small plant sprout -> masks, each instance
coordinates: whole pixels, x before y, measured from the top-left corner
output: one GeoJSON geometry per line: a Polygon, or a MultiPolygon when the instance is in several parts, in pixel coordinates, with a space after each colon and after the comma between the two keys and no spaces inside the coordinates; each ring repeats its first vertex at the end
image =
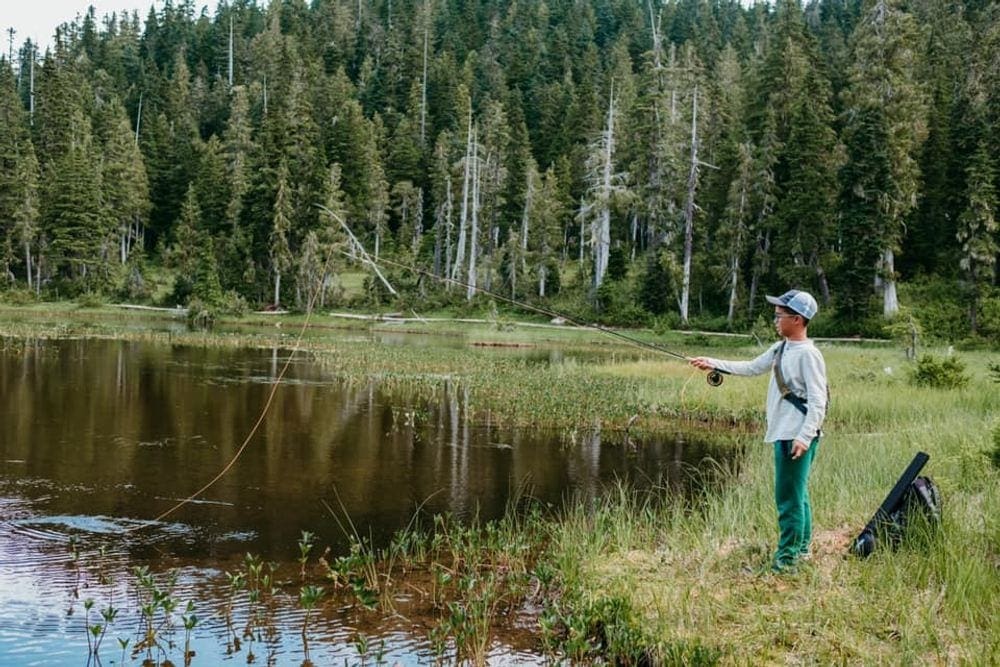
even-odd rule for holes
{"type": "Polygon", "coordinates": [[[119,610],[110,604],[107,607],[101,610],[100,614],[104,624],[91,627],[91,633],[94,634],[95,641],[93,651],[96,658],[99,654],[100,648],[108,629],[118,616],[119,610]],[[94,632],[94,628],[99,628],[100,631],[94,632]]]}
{"type": "Polygon", "coordinates": [[[370,650],[369,639],[364,633],[359,632],[352,636],[351,640],[363,665],[366,661],[370,650]]]}
{"type": "Polygon", "coordinates": [[[245,575],[243,572],[232,573],[227,571],[226,575],[228,583],[228,595],[224,609],[224,616],[227,632],[227,654],[240,650],[240,639],[234,628],[233,621],[233,609],[236,597],[240,591],[244,589],[246,584],[245,575]]]}
{"type": "Polygon", "coordinates": [[[308,531],[302,531],[298,545],[299,549],[300,577],[304,581],[306,574],[305,567],[314,544],[315,539],[315,535],[308,531]]]}
{"type": "Polygon", "coordinates": [[[85,627],[88,631],[86,635],[88,646],[88,657],[94,653],[93,644],[91,637],[93,630],[90,624],[89,618],[90,612],[94,604],[94,599],[89,598],[84,601],[83,605],[85,610],[85,627]]]}
{"type": "Polygon", "coordinates": [[[194,611],[194,602],[188,601],[184,612],[181,617],[185,632],[184,661],[185,666],[189,666],[194,654],[190,647],[190,642],[192,633],[198,622],[198,618],[194,611]]]}
{"type": "Polygon", "coordinates": [[[118,637],[117,639],[121,652],[120,664],[125,664],[125,660],[126,652],[129,646],[131,639],[118,637]]]}
{"type": "Polygon", "coordinates": [[[324,595],[324,588],[312,585],[308,585],[301,588],[299,598],[300,604],[304,611],[302,630],[301,632],[306,655],[308,660],[308,646],[307,633],[309,622],[311,619],[313,611],[318,603],[324,595]]]}

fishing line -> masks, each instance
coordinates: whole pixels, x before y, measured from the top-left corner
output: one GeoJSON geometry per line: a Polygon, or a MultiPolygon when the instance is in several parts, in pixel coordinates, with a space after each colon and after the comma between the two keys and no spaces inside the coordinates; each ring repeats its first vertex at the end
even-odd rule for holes
{"type": "MultiPolygon", "coordinates": [[[[419,267],[405,264],[384,258],[379,258],[379,263],[399,268],[443,282],[474,290],[503,302],[553,318],[560,318],[577,327],[594,330],[619,338],[639,347],[652,350],[688,362],[691,358],[660,345],[643,340],[595,323],[586,323],[560,312],[523,302],[447,276],[439,276],[419,267]]],[[[708,373],[707,382],[715,388],[723,383],[723,375],[729,372],[718,369],[714,369],[708,373]]],[[[364,261],[377,268],[376,262],[365,254],[364,261]]],[[[341,249],[340,253],[354,260],[358,258],[341,249]]]]}
{"type": "MultiPolygon", "coordinates": [[[[273,383],[258,417],[242,443],[230,460],[213,478],[196,491],[178,502],[173,506],[156,517],[151,521],[125,530],[124,532],[132,532],[159,522],[171,515],[185,505],[195,500],[215,484],[231,470],[247,448],[263,422],[272,404],[277,391],[292,361],[300,349],[302,339],[311,319],[316,298],[322,289],[322,282],[311,294],[307,305],[306,316],[296,338],[289,354],[273,383]]],[[[331,249],[326,258],[321,275],[325,276],[334,255],[331,249]]]]}
{"type": "MultiPolygon", "coordinates": [[[[148,522],[123,530],[128,534],[163,520],[200,496],[222,479],[234,466],[247,448],[263,422],[272,404],[277,391],[292,361],[301,347],[301,342],[312,317],[315,301],[322,288],[321,284],[311,294],[307,306],[306,316],[286,360],[274,381],[258,417],[240,446],[226,465],[210,480],[197,490],[148,522]]],[[[562,313],[516,300],[447,276],[439,276],[418,267],[380,258],[379,262],[437,280],[480,292],[497,300],[553,318],[560,318],[580,328],[595,330],[626,341],[634,345],[665,354],[684,361],[690,361],[689,357],[659,345],[642,340],[598,324],[588,324],[562,313]]],[[[335,219],[344,229],[357,247],[365,255],[365,259],[382,279],[376,262],[367,255],[341,216],[322,205],[316,207],[335,219]]],[[[717,369],[709,373],[707,378],[709,385],[716,386],[722,384],[722,372],[717,369]]],[[[334,253],[330,250],[323,265],[323,275],[325,275],[334,253]]],[[[356,256],[340,249],[341,254],[356,260],[356,256]]]]}

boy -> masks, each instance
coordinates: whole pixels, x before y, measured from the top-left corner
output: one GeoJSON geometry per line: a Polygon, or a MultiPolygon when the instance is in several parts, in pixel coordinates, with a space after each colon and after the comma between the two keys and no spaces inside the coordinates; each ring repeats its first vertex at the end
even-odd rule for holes
{"type": "Polygon", "coordinates": [[[772,564],[772,570],[781,571],[795,565],[800,558],[808,558],[811,538],[811,509],[807,485],[811,465],[819,445],[820,431],[827,410],[828,396],[825,363],[821,353],[808,337],[807,326],[819,309],[815,300],[807,291],[791,290],[778,297],[766,296],[767,301],[775,306],[774,317],[776,331],[782,339],[752,361],[728,361],[705,357],[692,358],[689,363],[702,370],[718,369],[736,375],[757,375],[772,371],[767,397],[767,430],[764,441],[774,443],[775,477],[775,500],[778,514],[779,540],[772,564]]]}

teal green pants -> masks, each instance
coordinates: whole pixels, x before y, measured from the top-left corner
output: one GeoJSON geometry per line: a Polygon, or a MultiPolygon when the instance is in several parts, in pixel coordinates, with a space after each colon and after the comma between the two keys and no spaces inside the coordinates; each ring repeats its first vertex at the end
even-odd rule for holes
{"type": "Polygon", "coordinates": [[[774,443],[775,461],[775,500],[777,509],[779,529],[779,540],[773,563],[775,570],[793,565],[799,557],[808,553],[811,540],[811,509],[808,488],[808,479],[812,463],[818,449],[819,441],[818,437],[812,441],[808,450],[797,461],[791,458],[792,441],[778,441],[774,443]]]}

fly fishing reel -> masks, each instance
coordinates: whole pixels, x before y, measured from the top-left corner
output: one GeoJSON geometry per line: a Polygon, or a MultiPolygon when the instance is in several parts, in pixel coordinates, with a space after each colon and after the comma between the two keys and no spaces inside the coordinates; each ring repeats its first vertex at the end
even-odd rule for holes
{"type": "Polygon", "coordinates": [[[712,370],[707,374],[706,379],[707,382],[710,386],[715,387],[722,385],[724,380],[722,372],[718,370],[712,370]]]}

